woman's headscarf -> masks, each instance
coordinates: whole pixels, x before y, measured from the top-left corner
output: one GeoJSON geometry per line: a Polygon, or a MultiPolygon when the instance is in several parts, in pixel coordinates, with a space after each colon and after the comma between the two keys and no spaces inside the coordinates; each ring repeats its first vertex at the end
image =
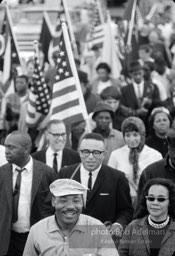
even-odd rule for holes
{"type": "Polygon", "coordinates": [[[129,157],[129,162],[132,164],[133,168],[133,175],[135,184],[137,182],[138,172],[138,161],[139,155],[143,148],[145,144],[145,139],[146,133],[145,126],[143,122],[140,118],[136,117],[129,117],[125,119],[122,124],[122,131],[124,139],[125,137],[125,132],[136,131],[140,134],[141,138],[140,144],[135,148],[130,148],[129,157]]]}

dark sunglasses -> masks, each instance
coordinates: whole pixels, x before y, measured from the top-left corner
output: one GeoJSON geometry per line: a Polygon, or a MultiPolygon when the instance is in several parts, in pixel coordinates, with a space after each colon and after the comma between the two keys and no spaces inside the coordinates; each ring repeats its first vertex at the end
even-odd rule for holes
{"type": "Polygon", "coordinates": [[[156,200],[159,202],[163,202],[168,199],[170,198],[161,197],[155,198],[157,197],[149,196],[145,196],[148,201],[152,202],[156,200]]]}

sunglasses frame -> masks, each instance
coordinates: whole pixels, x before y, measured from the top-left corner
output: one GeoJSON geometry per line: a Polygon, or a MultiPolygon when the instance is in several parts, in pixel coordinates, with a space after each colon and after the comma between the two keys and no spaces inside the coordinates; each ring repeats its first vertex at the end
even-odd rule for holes
{"type": "Polygon", "coordinates": [[[158,198],[151,196],[145,196],[146,200],[148,200],[150,202],[154,202],[156,200],[160,203],[162,203],[168,199],[170,198],[168,197],[156,197],[158,198]],[[150,201],[150,199],[151,199],[151,200],[150,201]]]}

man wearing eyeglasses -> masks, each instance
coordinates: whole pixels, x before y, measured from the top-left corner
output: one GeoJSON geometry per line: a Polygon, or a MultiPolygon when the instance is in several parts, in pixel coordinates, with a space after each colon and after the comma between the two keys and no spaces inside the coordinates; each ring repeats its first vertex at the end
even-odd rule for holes
{"type": "Polygon", "coordinates": [[[66,128],[64,122],[60,120],[50,120],[47,125],[46,136],[47,139],[49,144],[47,148],[36,152],[32,154],[33,158],[40,161],[45,163],[49,166],[53,168],[56,174],[59,172],[60,168],[74,164],[80,162],[80,158],[78,153],[77,152],[65,147],[66,143],[67,136],[66,133],[66,128]]]}
{"type": "Polygon", "coordinates": [[[106,152],[104,139],[102,135],[94,133],[87,133],[81,138],[79,146],[79,152],[82,163],[74,165],[61,169],[58,175],[58,178],[69,178],[74,179],[79,182],[88,187],[89,189],[84,197],[84,209],[83,213],[91,216],[100,220],[101,222],[110,224],[110,228],[113,230],[113,234],[119,237],[124,226],[128,224],[132,220],[133,210],[132,208],[128,182],[123,172],[114,169],[106,165],[102,164],[106,152]]]}

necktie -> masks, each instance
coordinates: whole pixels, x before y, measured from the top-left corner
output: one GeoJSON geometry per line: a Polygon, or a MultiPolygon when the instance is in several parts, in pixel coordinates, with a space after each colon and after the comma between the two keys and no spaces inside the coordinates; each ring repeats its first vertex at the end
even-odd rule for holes
{"type": "Polygon", "coordinates": [[[53,164],[53,168],[56,173],[58,172],[58,168],[57,159],[57,155],[59,154],[55,153],[52,155],[54,155],[53,164]]]}
{"type": "Polygon", "coordinates": [[[15,186],[13,194],[13,208],[12,221],[13,223],[17,221],[18,219],[18,206],[20,193],[21,179],[21,174],[23,170],[24,172],[25,168],[21,169],[17,169],[16,167],[16,170],[18,173],[15,186]]]}
{"type": "Polygon", "coordinates": [[[87,200],[88,200],[90,193],[92,189],[92,172],[89,172],[88,184],[88,188],[89,190],[87,192],[87,200]]]}

